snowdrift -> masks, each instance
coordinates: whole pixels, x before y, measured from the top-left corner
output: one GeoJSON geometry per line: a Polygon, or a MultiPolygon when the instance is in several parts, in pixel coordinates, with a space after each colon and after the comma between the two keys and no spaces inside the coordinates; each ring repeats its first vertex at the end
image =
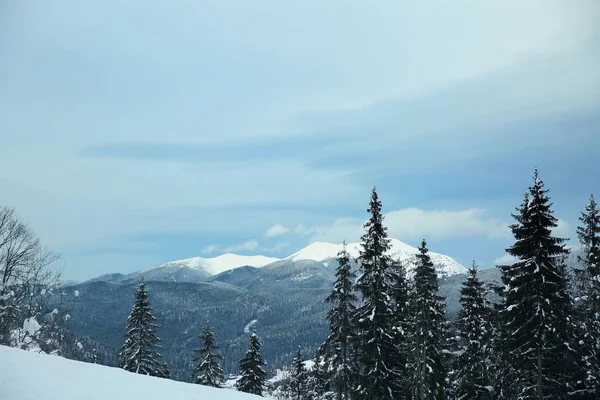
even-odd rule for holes
{"type": "Polygon", "coordinates": [[[55,356],[0,346],[0,400],[39,400],[46,399],[79,400],[83,399],[90,400],[196,400],[200,399],[223,400],[243,400],[262,399],[260,397],[226,389],[218,389],[131,373],[121,369],[74,361],[55,356]]]}

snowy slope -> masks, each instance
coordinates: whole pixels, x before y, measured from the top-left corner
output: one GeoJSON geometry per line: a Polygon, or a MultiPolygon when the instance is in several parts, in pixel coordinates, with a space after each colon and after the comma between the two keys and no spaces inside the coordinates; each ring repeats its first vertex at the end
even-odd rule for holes
{"type": "Polygon", "coordinates": [[[115,283],[138,283],[142,276],[148,281],[200,282],[203,282],[212,276],[217,275],[223,272],[245,266],[261,267],[280,260],[276,258],[261,256],[244,256],[228,253],[212,258],[207,258],[197,257],[169,262],[153,267],[137,271],[127,275],[119,274],[107,274],[91,280],[92,281],[103,281],[115,283]]]}
{"type": "Polygon", "coordinates": [[[140,272],[145,273],[150,271],[171,268],[185,268],[204,271],[210,275],[215,275],[225,271],[244,266],[260,267],[278,261],[278,258],[267,257],[259,255],[253,256],[245,256],[228,253],[212,258],[207,258],[197,257],[170,262],[141,271],[140,272]]]}
{"type": "MultiPolygon", "coordinates": [[[[337,257],[338,252],[342,250],[343,245],[323,242],[315,242],[286,258],[288,261],[310,260],[323,262],[337,257]]],[[[437,266],[438,273],[445,276],[451,276],[469,272],[466,268],[455,260],[448,256],[429,251],[433,263],[437,266]]],[[[418,252],[418,249],[392,237],[390,240],[392,247],[388,254],[394,259],[406,263],[414,260],[415,256],[418,252]]],[[[348,243],[347,250],[351,257],[355,258],[359,256],[361,247],[361,243],[348,243]]]]}
{"type": "Polygon", "coordinates": [[[218,389],[170,380],[145,376],[128,372],[121,369],[69,360],[60,357],[0,346],[0,399],[13,400],[36,400],[49,399],[72,400],[167,400],[195,400],[202,399],[225,400],[245,400],[260,399],[261,397],[224,389],[218,389]]]}

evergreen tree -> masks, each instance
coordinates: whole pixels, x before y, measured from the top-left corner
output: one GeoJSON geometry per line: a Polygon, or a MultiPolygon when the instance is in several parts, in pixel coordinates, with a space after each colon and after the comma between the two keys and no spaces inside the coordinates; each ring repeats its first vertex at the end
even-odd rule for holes
{"type": "Polygon", "coordinates": [[[377,400],[398,398],[401,391],[399,387],[401,373],[394,339],[394,319],[391,296],[393,291],[393,276],[391,272],[392,260],[386,253],[391,247],[381,212],[381,204],[375,188],[373,188],[368,211],[371,215],[369,220],[364,225],[367,231],[362,237],[361,250],[358,260],[361,269],[361,273],[356,282],[356,289],[361,293],[362,303],[356,310],[354,322],[356,333],[353,339],[354,349],[356,356],[358,386],[356,396],[361,399],[377,400]]]}
{"type": "Polygon", "coordinates": [[[192,376],[195,383],[207,386],[222,388],[225,381],[225,374],[220,364],[224,357],[214,353],[218,347],[215,345],[215,341],[213,329],[209,322],[207,322],[204,328],[203,334],[199,337],[202,341],[203,344],[201,348],[193,351],[198,355],[193,361],[197,364],[193,371],[192,376]]]}
{"type": "Polygon", "coordinates": [[[505,326],[502,340],[508,356],[507,363],[514,372],[511,381],[519,399],[560,399],[567,397],[569,373],[573,374],[573,355],[568,345],[572,338],[573,330],[568,318],[571,314],[571,305],[567,290],[567,279],[565,270],[564,259],[567,252],[563,244],[565,240],[552,236],[552,229],[557,226],[557,219],[552,215],[550,199],[536,168],[534,176],[534,182],[518,214],[512,214],[517,222],[510,227],[516,240],[507,252],[519,259],[512,266],[501,266],[502,278],[505,289],[505,299],[501,319],[505,326]]]}
{"type": "Polygon", "coordinates": [[[579,218],[582,224],[577,229],[577,233],[584,255],[579,259],[583,265],[583,269],[580,274],[583,278],[582,305],[580,311],[580,329],[583,348],[581,352],[582,366],[585,371],[585,386],[589,394],[593,394],[595,399],[600,397],[600,210],[592,194],[586,208],[579,218]]]}
{"type": "Polygon", "coordinates": [[[492,376],[491,371],[492,361],[491,336],[493,332],[492,319],[492,310],[491,305],[485,296],[485,288],[483,282],[478,278],[475,261],[469,271],[469,276],[462,284],[460,302],[462,307],[458,316],[458,331],[459,343],[458,356],[454,362],[454,383],[456,400],[469,399],[492,399],[492,376]]]}
{"type": "Polygon", "coordinates": [[[261,396],[263,396],[263,392],[266,380],[266,374],[262,365],[266,365],[260,353],[262,345],[255,331],[254,330],[249,340],[249,348],[246,354],[239,362],[240,372],[241,377],[237,382],[237,389],[240,391],[261,396]]]}
{"type": "Polygon", "coordinates": [[[401,373],[406,367],[408,361],[407,354],[409,353],[410,341],[408,336],[410,320],[409,307],[409,284],[407,278],[406,269],[403,263],[399,261],[394,261],[391,268],[392,280],[393,318],[392,322],[393,328],[392,333],[394,340],[395,349],[394,358],[394,364],[398,373],[396,398],[410,398],[410,381],[407,373],[401,373]]]}
{"type": "Polygon", "coordinates": [[[423,240],[416,258],[414,279],[409,296],[409,303],[410,321],[408,329],[408,334],[410,342],[409,351],[409,362],[407,372],[409,376],[411,399],[418,400],[445,399],[445,383],[447,371],[443,363],[443,354],[446,337],[446,327],[444,298],[439,295],[439,287],[438,278],[433,264],[428,253],[425,240],[423,240]]]}
{"type": "Polygon", "coordinates": [[[171,376],[170,369],[166,363],[164,363],[157,367],[157,372],[156,376],[163,378],[170,379],[171,376]]]}
{"type": "Polygon", "coordinates": [[[336,271],[336,280],[332,291],[324,301],[334,304],[327,315],[330,327],[330,333],[326,341],[319,349],[318,354],[322,355],[331,385],[336,394],[338,400],[349,400],[349,391],[351,390],[352,370],[349,339],[353,334],[352,318],[355,312],[357,298],[353,290],[352,280],[356,277],[351,270],[350,258],[344,241],[344,247],[338,254],[338,267],[336,271]]]}
{"type": "Polygon", "coordinates": [[[307,382],[307,400],[333,400],[335,397],[334,393],[329,390],[328,375],[325,363],[322,357],[316,352],[314,365],[311,371],[309,372],[307,382]]]}
{"type": "Polygon", "coordinates": [[[505,309],[504,286],[500,284],[492,283],[490,289],[499,300],[492,304],[490,319],[493,330],[490,339],[490,346],[491,350],[490,354],[491,364],[490,373],[493,389],[494,399],[501,400],[512,400],[517,397],[512,380],[514,378],[515,372],[508,360],[510,359],[510,353],[502,338],[506,337],[508,331],[502,318],[501,311],[505,309]]]}
{"type": "Polygon", "coordinates": [[[299,347],[296,354],[291,371],[292,371],[290,382],[290,388],[291,398],[297,400],[301,400],[305,399],[307,392],[307,371],[305,367],[305,364],[302,353],[301,348],[299,347]]]}
{"type": "Polygon", "coordinates": [[[159,360],[161,356],[157,351],[160,340],[155,333],[158,326],[154,321],[156,320],[152,313],[145,284],[143,278],[136,293],[136,299],[128,320],[127,331],[125,336],[126,340],[119,355],[120,361],[119,366],[128,371],[146,375],[162,377],[169,377],[169,372],[166,364],[161,364],[159,360]]]}

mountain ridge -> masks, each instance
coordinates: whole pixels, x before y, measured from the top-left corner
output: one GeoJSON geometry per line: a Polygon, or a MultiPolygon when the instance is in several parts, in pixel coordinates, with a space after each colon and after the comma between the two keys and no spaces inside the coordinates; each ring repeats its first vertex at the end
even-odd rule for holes
{"type": "MultiPolygon", "coordinates": [[[[90,281],[99,280],[115,283],[128,283],[139,281],[143,276],[145,280],[176,281],[189,282],[202,282],[227,272],[243,267],[252,267],[261,269],[265,267],[273,267],[297,263],[301,261],[310,261],[319,263],[327,268],[343,248],[343,244],[338,244],[326,242],[313,242],[296,252],[284,258],[269,257],[261,255],[242,255],[227,253],[211,258],[195,257],[171,261],[152,267],[136,271],[129,274],[112,273],[90,279],[90,281]]],[[[419,249],[394,238],[390,238],[391,249],[387,252],[392,258],[405,264],[409,275],[411,275],[412,266],[419,249]]],[[[451,257],[446,255],[433,252],[428,252],[440,276],[452,276],[466,273],[467,269],[451,257]]],[[[360,255],[361,243],[349,243],[345,246],[352,259],[356,259],[360,255]]]]}

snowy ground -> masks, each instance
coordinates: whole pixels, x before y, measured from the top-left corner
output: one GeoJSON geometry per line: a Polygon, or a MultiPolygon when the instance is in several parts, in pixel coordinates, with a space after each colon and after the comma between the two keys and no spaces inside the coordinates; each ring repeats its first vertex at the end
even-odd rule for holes
{"type": "Polygon", "coordinates": [[[218,389],[135,374],[120,369],[68,360],[60,357],[0,346],[0,400],[40,400],[44,399],[77,400],[166,400],[196,400],[200,399],[223,400],[248,400],[262,398],[256,396],[225,389],[218,389]]]}

